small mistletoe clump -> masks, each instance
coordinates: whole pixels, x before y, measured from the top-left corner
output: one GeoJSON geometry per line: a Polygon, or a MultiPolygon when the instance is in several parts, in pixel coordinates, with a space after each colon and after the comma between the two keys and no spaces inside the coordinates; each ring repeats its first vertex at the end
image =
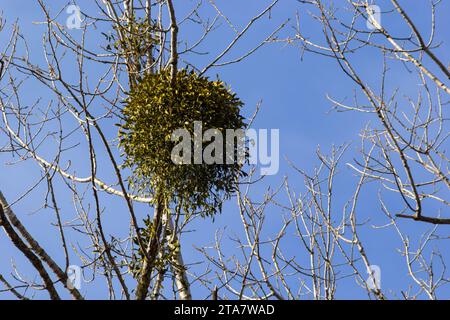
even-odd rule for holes
{"type": "MultiPolygon", "coordinates": [[[[144,249],[139,246],[139,242],[137,236],[133,237],[133,248],[132,257],[129,264],[129,269],[134,278],[138,278],[142,268],[142,264],[144,260],[146,255],[145,250],[150,241],[157,235],[156,227],[153,221],[148,217],[144,219],[144,223],[145,227],[139,229],[140,237],[144,245],[144,249]]],[[[178,241],[167,243],[168,239],[164,238],[160,244],[159,243],[160,249],[159,254],[153,262],[153,267],[160,269],[164,269],[166,265],[167,261],[174,260],[178,254],[180,250],[180,246],[178,241]]]]}
{"type": "Polygon", "coordinates": [[[221,209],[222,196],[228,197],[235,189],[236,179],[243,174],[242,163],[222,161],[222,163],[206,164],[195,164],[193,158],[190,164],[177,164],[172,161],[171,152],[178,143],[171,138],[176,129],[185,129],[194,137],[194,122],[198,121],[202,123],[202,130],[217,129],[225,136],[226,129],[245,129],[244,118],[239,114],[243,103],[220,81],[212,81],[191,71],[180,70],[173,82],[168,71],[146,75],[130,93],[123,110],[124,122],[120,127],[119,135],[120,143],[125,155],[125,166],[132,170],[131,184],[138,192],[155,196],[162,196],[170,202],[181,204],[186,213],[199,212],[204,216],[212,215],[221,209]]]}

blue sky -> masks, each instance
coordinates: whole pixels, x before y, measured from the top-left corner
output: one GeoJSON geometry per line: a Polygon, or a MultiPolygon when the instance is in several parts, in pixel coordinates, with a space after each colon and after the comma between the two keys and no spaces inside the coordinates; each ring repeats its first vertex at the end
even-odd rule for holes
{"type": "MultiPolygon", "coordinates": [[[[339,113],[332,110],[326,94],[340,99],[351,98],[355,87],[341,71],[335,61],[308,53],[303,55],[296,44],[273,43],[265,46],[243,62],[222,68],[211,69],[208,73],[212,78],[217,75],[231,87],[245,103],[244,114],[250,116],[258,102],[262,100],[262,107],[254,124],[255,128],[280,129],[280,170],[278,174],[267,178],[253,187],[252,195],[259,199],[269,186],[277,187],[287,175],[294,190],[299,193],[304,191],[303,180],[288,164],[285,158],[311,173],[317,162],[315,152],[319,145],[323,153],[329,153],[333,145],[351,143],[343,163],[353,161],[359,147],[358,134],[368,121],[377,121],[371,117],[351,112],[339,113]]],[[[382,272],[382,288],[391,298],[390,291],[397,292],[410,284],[404,260],[396,250],[401,244],[393,229],[373,229],[372,225],[382,225],[386,223],[375,195],[380,186],[370,185],[363,192],[360,203],[361,221],[370,218],[368,224],[361,228],[361,235],[373,264],[380,265],[382,272]]],[[[282,0],[267,17],[258,22],[230,53],[227,60],[238,57],[268,36],[273,30],[288,19],[291,20],[279,35],[283,38],[295,35],[295,15],[299,12],[305,33],[320,38],[320,27],[306,18],[307,11],[296,0],[282,0]]],[[[227,233],[243,234],[234,198],[215,219],[196,220],[190,229],[196,231],[186,234],[182,240],[185,261],[192,263],[202,259],[194,248],[213,242],[215,228],[226,228],[227,233]]],[[[17,19],[35,62],[43,62],[42,42],[43,26],[33,23],[44,19],[34,0],[0,0],[0,6],[8,26],[17,19]]],[[[50,253],[62,258],[62,253],[56,242],[57,230],[48,231],[48,223],[54,219],[50,211],[39,210],[46,187],[42,184],[13,208],[16,213],[31,230],[33,234],[50,253]]],[[[30,161],[12,166],[5,163],[11,160],[10,155],[0,154],[0,189],[10,202],[16,199],[40,178],[36,166],[30,161]]],[[[218,0],[217,4],[236,26],[240,29],[269,2],[258,0],[218,0]]],[[[223,23],[198,50],[210,54],[184,57],[200,69],[209,63],[215,55],[223,50],[234,33],[223,23]]],[[[0,274],[9,275],[12,260],[23,273],[30,276],[34,274],[19,253],[12,247],[2,232],[0,236],[0,274]]],[[[351,196],[356,178],[350,169],[343,165],[337,178],[336,193],[336,211],[341,213],[341,207],[351,196]]],[[[450,20],[446,16],[450,11],[450,3],[444,0],[438,11],[437,42],[443,41],[443,46],[435,52],[448,63],[450,46],[447,33],[438,30],[450,30],[450,20]]],[[[123,205],[120,199],[108,196],[104,203],[107,212],[108,232],[126,234],[126,230],[120,210],[123,205]]],[[[381,56],[368,51],[366,55],[355,55],[355,63],[362,75],[375,82],[382,66],[381,56]]],[[[390,89],[399,86],[406,93],[414,94],[418,79],[399,68],[390,73],[390,89]]],[[[338,289],[337,298],[365,298],[353,280],[345,280],[338,289]]],[[[277,234],[282,213],[276,207],[268,212],[268,225],[264,231],[269,237],[277,234]]],[[[42,95],[45,102],[49,98],[39,85],[29,81],[23,100],[30,104],[42,95]]],[[[89,299],[106,297],[102,281],[83,284],[83,291],[89,299]]],[[[405,7],[421,28],[427,30],[430,18],[422,13],[423,9],[410,3],[405,7]]],[[[399,221],[414,241],[431,226],[408,221],[399,221]]],[[[68,220],[74,215],[71,195],[61,190],[56,193],[68,220]]],[[[80,165],[76,168],[81,176],[88,175],[88,160],[76,151],[66,156],[80,165]]],[[[199,34],[196,28],[186,24],[180,28],[180,39],[196,39],[199,34]]],[[[194,6],[194,1],[178,0],[176,4],[180,18],[194,6]]],[[[88,46],[96,47],[103,39],[99,32],[87,35],[88,46]]],[[[76,1],[83,11],[98,12],[90,0],[76,1]]],[[[434,244],[442,250],[445,260],[449,262],[448,239],[434,244]]],[[[387,20],[392,30],[401,31],[403,27],[397,20],[387,20]]],[[[399,199],[386,193],[387,204],[395,207],[399,199]]],[[[0,34],[0,49],[8,35],[9,27],[0,34]]],[[[299,246],[294,240],[285,244],[292,252],[299,246]]],[[[202,12],[206,16],[214,13],[205,0],[205,8],[202,12]]],[[[91,65],[88,70],[93,76],[102,73],[91,65]]],[[[142,218],[149,209],[143,205],[138,205],[142,218]]],[[[107,132],[111,138],[116,134],[117,128],[112,126],[107,132]]],[[[60,1],[51,11],[56,12],[65,6],[60,1]]],[[[108,166],[105,161],[104,179],[108,180],[108,166]]],[[[65,68],[69,71],[73,65],[70,57],[65,68]]],[[[449,298],[450,290],[446,289],[440,295],[449,298]]],[[[448,234],[448,228],[442,227],[441,234],[448,234]]],[[[200,298],[205,292],[200,289],[196,289],[200,298]]],[[[73,30],[74,37],[79,37],[78,30],[73,30]]],[[[0,299],[11,297],[0,293],[0,299]]],[[[63,12],[60,17],[62,23],[66,16],[63,12]]],[[[74,255],[73,264],[80,263],[74,255]]],[[[286,201],[285,197],[281,195],[279,201],[286,201]]],[[[45,297],[45,293],[38,293],[38,297],[45,297]]],[[[64,123],[69,127],[74,123],[64,123]]]]}

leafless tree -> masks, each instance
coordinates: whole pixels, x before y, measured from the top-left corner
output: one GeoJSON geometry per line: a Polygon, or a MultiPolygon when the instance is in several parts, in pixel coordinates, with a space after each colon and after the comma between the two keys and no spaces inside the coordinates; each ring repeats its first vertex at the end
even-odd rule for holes
{"type": "Polygon", "coordinates": [[[310,53],[335,61],[342,71],[342,76],[350,79],[355,88],[351,104],[344,98],[327,97],[337,112],[359,112],[372,117],[361,133],[360,157],[346,164],[359,176],[349,201],[339,210],[335,184],[346,146],[333,148],[330,157],[317,152],[319,165],[313,172],[293,166],[304,178],[305,191],[299,194],[289,185],[287,177],[284,183],[285,197],[280,188],[256,201],[248,190],[239,192],[238,200],[245,236],[237,236],[231,240],[241,252],[224,251],[229,245],[219,231],[213,246],[198,248],[210,261],[209,277],[218,281],[224,298],[263,299],[267,298],[294,299],[305,297],[316,299],[335,299],[338,285],[350,278],[364,289],[370,298],[386,299],[387,295],[377,283],[371,257],[363,240],[368,234],[369,223],[362,212],[373,209],[364,204],[361,195],[369,185],[378,184],[379,214],[385,217],[386,225],[372,227],[374,240],[378,231],[391,228],[398,234],[400,241],[396,249],[405,261],[405,269],[412,282],[411,287],[388,293],[406,299],[428,298],[437,299],[439,290],[449,282],[445,259],[435,242],[443,243],[448,239],[449,209],[448,159],[446,155],[448,128],[445,108],[448,107],[450,71],[435,52],[444,36],[436,32],[436,14],[440,1],[429,1],[430,29],[422,32],[397,0],[383,1],[381,22],[375,15],[372,1],[334,1],[309,0],[299,1],[295,36],[275,41],[299,47],[305,60],[310,53]],[[405,95],[400,99],[402,89],[410,93],[411,88],[389,81],[391,69],[403,73],[404,79],[415,77],[420,84],[412,89],[418,91],[415,98],[405,95]],[[403,219],[409,219],[432,227],[421,235],[402,230],[401,223],[403,219]],[[378,71],[375,66],[368,79],[358,67],[361,60],[369,56],[382,62],[378,71]],[[383,24],[388,19],[404,27],[402,33],[383,24]],[[317,23],[318,29],[305,30],[306,20],[317,23]],[[392,209],[383,198],[395,196],[395,205],[392,209]],[[266,234],[274,225],[279,226],[279,232],[271,235],[266,234]],[[277,222],[273,211],[282,213],[282,221],[277,222]],[[292,242],[296,238],[300,246],[292,249],[292,242]],[[365,237],[361,237],[361,229],[365,230],[365,237]]]}

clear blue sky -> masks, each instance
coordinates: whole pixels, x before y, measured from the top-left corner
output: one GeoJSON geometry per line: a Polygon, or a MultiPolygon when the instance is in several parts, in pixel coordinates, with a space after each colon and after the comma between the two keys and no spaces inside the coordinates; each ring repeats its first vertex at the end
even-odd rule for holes
{"type": "MultiPolygon", "coordinates": [[[[304,191],[302,178],[287,164],[286,158],[310,173],[317,163],[315,152],[319,145],[324,153],[329,153],[332,146],[352,142],[343,162],[350,161],[356,156],[359,145],[358,134],[367,122],[375,119],[359,114],[330,112],[331,106],[325,94],[338,98],[352,97],[354,86],[345,76],[334,61],[306,53],[301,61],[301,52],[297,46],[279,43],[267,45],[243,62],[235,65],[210,70],[209,75],[213,77],[217,74],[233,89],[246,104],[244,111],[245,115],[251,115],[258,101],[262,100],[262,107],[255,123],[254,128],[280,128],[280,171],[276,176],[268,177],[254,187],[252,195],[256,198],[261,197],[268,186],[277,187],[287,175],[296,192],[304,191]]],[[[396,250],[400,245],[399,238],[392,229],[375,230],[371,225],[382,225],[386,223],[375,195],[378,187],[372,184],[363,192],[360,204],[360,221],[370,217],[369,223],[360,230],[372,263],[380,266],[382,271],[382,288],[389,295],[390,290],[399,293],[399,288],[406,289],[411,280],[406,275],[406,266],[404,260],[396,250]]],[[[43,62],[42,37],[45,28],[32,22],[43,21],[43,15],[34,0],[0,0],[0,8],[9,25],[17,19],[22,33],[29,43],[30,52],[36,62],[43,62]]],[[[213,241],[215,228],[227,227],[225,232],[243,234],[234,198],[225,207],[224,212],[213,220],[197,220],[191,229],[196,231],[188,234],[181,240],[186,262],[193,263],[203,259],[194,248],[209,244],[213,241]]],[[[13,208],[16,213],[31,230],[33,234],[50,253],[62,258],[62,254],[56,240],[58,236],[56,228],[49,233],[48,223],[54,219],[51,211],[38,210],[46,188],[44,183],[13,208]]],[[[282,0],[272,11],[270,19],[266,17],[256,24],[251,31],[230,54],[228,58],[235,58],[262,40],[286,19],[292,19],[279,37],[294,36],[295,14],[307,15],[296,0],[282,0]]],[[[11,160],[9,155],[0,154],[0,189],[10,202],[16,199],[39,178],[35,164],[30,161],[16,166],[9,166],[4,163],[11,160]]],[[[217,0],[217,4],[240,29],[270,1],[257,0],[217,0]]],[[[207,55],[189,56],[188,60],[199,68],[205,66],[215,54],[223,50],[232,37],[232,31],[223,23],[199,50],[211,53],[207,55]]],[[[11,270],[10,261],[14,262],[23,274],[32,276],[31,269],[1,232],[0,237],[0,273],[8,277],[11,270]]],[[[349,199],[354,188],[355,178],[352,171],[343,164],[337,178],[336,197],[336,210],[340,215],[342,204],[349,199]]],[[[116,230],[126,235],[122,218],[128,223],[128,216],[122,216],[120,199],[109,196],[104,203],[108,217],[108,229],[112,233],[116,230]]],[[[368,52],[366,56],[360,55],[355,56],[359,71],[370,79],[371,74],[381,72],[381,56],[368,52]]],[[[390,74],[392,86],[401,86],[405,93],[414,93],[417,79],[399,71],[399,76],[394,72],[390,74]]],[[[363,298],[362,292],[352,280],[347,280],[339,287],[337,298],[363,298]]],[[[450,30],[450,20],[447,16],[450,11],[449,0],[444,0],[438,13],[438,40],[440,36],[439,30],[450,30]]],[[[102,281],[83,285],[83,291],[89,299],[106,297],[102,281]]],[[[280,210],[274,208],[268,213],[266,234],[274,236],[279,230],[280,210]]],[[[431,226],[408,221],[401,221],[400,224],[415,240],[431,226]]],[[[30,103],[42,95],[45,102],[49,98],[41,87],[30,82],[23,100],[30,103]]],[[[405,8],[425,31],[429,17],[411,3],[405,8]]],[[[73,207],[69,193],[58,190],[58,197],[63,205],[67,220],[74,216],[73,207]]],[[[175,0],[180,18],[194,6],[195,1],[175,0]]],[[[198,34],[192,27],[180,28],[180,39],[196,39],[198,34]]],[[[436,53],[449,62],[450,39],[440,38],[445,43],[436,53]]],[[[80,176],[89,174],[86,159],[79,154],[73,154],[72,162],[86,163],[86,168],[79,167],[80,176]]],[[[314,36],[319,36],[320,28],[306,18],[304,29],[314,36]]],[[[443,240],[436,246],[441,249],[446,261],[450,263],[449,240],[443,240]]],[[[98,11],[92,4],[91,0],[76,1],[82,10],[94,13],[98,11]]],[[[103,40],[100,32],[88,34],[88,44],[93,47],[103,40]]],[[[63,1],[46,1],[56,6],[52,10],[54,14],[63,7],[63,1]]],[[[0,50],[9,35],[7,27],[0,35],[0,50]]],[[[397,198],[386,195],[388,205],[396,206],[397,198]]],[[[203,11],[204,15],[214,14],[207,1],[203,1],[208,8],[203,11]]],[[[106,132],[113,138],[117,131],[115,126],[106,132]]],[[[143,217],[148,209],[144,206],[137,206],[143,217]]],[[[441,234],[448,234],[449,228],[442,227],[441,234]]],[[[66,15],[63,11],[59,22],[64,23],[66,15]]],[[[392,22],[391,29],[403,28],[392,22]]],[[[450,290],[446,289],[442,296],[449,297],[450,290]]],[[[11,297],[7,294],[0,294],[0,299],[11,297]]],[[[293,240],[291,250],[299,247],[293,240]]],[[[92,68],[92,75],[101,72],[92,68]]],[[[73,30],[75,38],[79,31],[73,30]]],[[[74,258],[72,264],[80,263],[74,258]]],[[[284,197],[280,195],[280,201],[285,201],[284,197]]]]}

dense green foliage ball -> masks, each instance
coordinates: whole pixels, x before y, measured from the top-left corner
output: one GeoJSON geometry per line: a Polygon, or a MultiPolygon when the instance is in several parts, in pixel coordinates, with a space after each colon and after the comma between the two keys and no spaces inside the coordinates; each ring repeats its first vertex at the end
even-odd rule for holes
{"type": "Polygon", "coordinates": [[[125,166],[132,169],[131,185],[140,192],[146,194],[167,196],[171,201],[182,204],[184,209],[192,213],[199,212],[204,215],[214,214],[220,207],[222,197],[230,195],[234,191],[236,179],[243,174],[242,165],[236,162],[231,164],[192,164],[175,164],[171,158],[171,151],[177,143],[171,140],[172,133],[179,128],[187,129],[193,135],[195,121],[202,121],[204,131],[215,127],[225,134],[225,129],[245,129],[244,118],[239,114],[243,103],[220,81],[212,81],[191,71],[181,70],[177,74],[175,81],[171,81],[170,72],[166,71],[145,76],[130,93],[123,110],[124,123],[120,127],[119,134],[120,144],[125,154],[125,166]]]}

